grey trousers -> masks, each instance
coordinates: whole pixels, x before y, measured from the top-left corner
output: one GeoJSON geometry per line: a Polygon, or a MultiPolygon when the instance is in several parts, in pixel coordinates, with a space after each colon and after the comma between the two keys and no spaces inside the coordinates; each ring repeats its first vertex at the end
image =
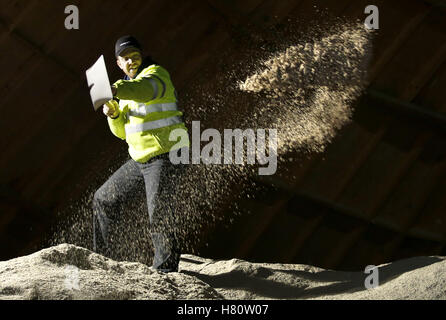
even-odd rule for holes
{"type": "Polygon", "coordinates": [[[117,235],[125,229],[120,228],[121,219],[120,215],[127,206],[141,198],[141,193],[145,191],[150,224],[150,235],[154,250],[152,267],[164,271],[177,271],[181,252],[177,234],[177,220],[175,215],[179,215],[178,201],[175,197],[181,175],[185,172],[185,164],[172,164],[169,159],[169,154],[165,153],[151,159],[147,162],[142,164],[131,159],[119,168],[95,193],[93,201],[93,241],[94,251],[115,259],[115,254],[120,243],[116,243],[117,235]]]}

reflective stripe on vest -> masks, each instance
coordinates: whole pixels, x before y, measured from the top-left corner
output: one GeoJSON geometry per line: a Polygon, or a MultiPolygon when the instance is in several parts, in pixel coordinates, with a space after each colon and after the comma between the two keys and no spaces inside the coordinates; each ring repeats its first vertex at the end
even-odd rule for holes
{"type": "Polygon", "coordinates": [[[163,88],[162,94],[161,94],[160,98],[163,98],[165,94],[166,90],[166,85],[163,80],[159,77],[155,75],[151,74],[153,75],[149,75],[152,77],[156,79],[162,84],[163,88]]]}
{"type": "Polygon", "coordinates": [[[131,110],[127,113],[131,116],[145,116],[150,113],[156,112],[173,111],[178,111],[178,108],[176,103],[167,103],[155,104],[147,105],[143,103],[139,103],[139,107],[135,109],[131,110]]]}
{"type": "Polygon", "coordinates": [[[166,127],[171,125],[178,124],[183,122],[181,117],[179,116],[173,116],[175,117],[171,117],[163,119],[137,124],[126,125],[125,128],[126,134],[131,134],[159,128],[166,127]]]}
{"type": "Polygon", "coordinates": [[[151,100],[155,99],[157,97],[158,93],[158,86],[155,80],[151,78],[149,78],[147,79],[151,82],[154,92],[153,96],[151,100]]]}

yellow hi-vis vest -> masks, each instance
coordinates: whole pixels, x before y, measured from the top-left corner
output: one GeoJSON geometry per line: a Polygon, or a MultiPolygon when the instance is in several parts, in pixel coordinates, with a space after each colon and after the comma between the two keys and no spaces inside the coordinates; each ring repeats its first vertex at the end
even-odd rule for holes
{"type": "Polygon", "coordinates": [[[117,120],[108,118],[109,125],[112,132],[121,139],[125,139],[129,146],[129,154],[136,162],[145,163],[153,157],[170,151],[189,146],[190,142],[187,134],[173,141],[169,141],[169,137],[171,132],[176,129],[181,129],[188,133],[182,119],[182,112],[178,110],[175,89],[171,81],[169,73],[162,67],[158,65],[151,65],[140,72],[135,79],[145,77],[151,82],[154,89],[154,93],[152,99],[144,102],[138,102],[131,100],[120,100],[119,107],[121,114],[117,120]]]}

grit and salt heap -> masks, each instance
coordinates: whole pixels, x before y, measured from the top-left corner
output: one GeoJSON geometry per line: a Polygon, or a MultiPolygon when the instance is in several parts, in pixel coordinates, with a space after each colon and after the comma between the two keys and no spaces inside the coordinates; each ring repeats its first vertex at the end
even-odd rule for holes
{"type": "MultiPolygon", "coordinates": [[[[218,125],[227,128],[278,129],[277,154],[279,164],[288,161],[287,154],[297,151],[308,154],[322,152],[342,127],[350,121],[355,100],[360,96],[366,85],[366,72],[371,50],[371,33],[360,23],[337,23],[319,36],[310,41],[277,38],[274,50],[261,52],[262,57],[251,58],[233,65],[233,70],[227,71],[223,78],[232,85],[215,80],[215,91],[199,89],[182,101],[191,121],[222,117],[218,125]],[[249,75],[241,80],[240,74],[249,75]]],[[[258,173],[254,165],[210,165],[198,164],[189,166],[186,174],[181,177],[174,195],[168,195],[163,201],[169,206],[177,208],[175,225],[179,227],[177,232],[185,252],[195,253],[196,240],[200,238],[203,228],[213,222],[231,219],[216,214],[237,187],[238,191],[249,185],[249,178],[258,173]]],[[[148,237],[148,217],[143,192],[139,207],[125,222],[129,226],[122,229],[122,252],[126,254],[121,259],[149,263],[151,259],[148,237]]],[[[54,244],[68,242],[85,246],[85,238],[91,237],[91,201],[85,201],[72,218],[77,223],[57,234],[54,244]]]]}

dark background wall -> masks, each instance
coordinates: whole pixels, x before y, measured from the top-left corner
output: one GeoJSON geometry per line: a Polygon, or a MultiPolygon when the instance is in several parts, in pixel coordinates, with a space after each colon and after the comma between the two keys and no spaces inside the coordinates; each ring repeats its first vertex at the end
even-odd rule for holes
{"type": "MultiPolygon", "coordinates": [[[[445,148],[446,106],[443,90],[446,86],[446,3],[439,0],[376,1],[372,2],[380,9],[380,29],[373,41],[374,50],[369,72],[370,84],[357,106],[352,123],[344,128],[324,153],[288,164],[273,177],[256,181],[263,189],[255,197],[239,200],[241,208],[252,213],[239,216],[230,226],[220,225],[207,234],[199,252],[204,256],[219,258],[240,258],[257,261],[311,264],[327,268],[352,269],[417,255],[446,255],[446,170],[445,148]]],[[[70,213],[68,206],[101,184],[104,178],[126,158],[126,146],[110,134],[102,114],[93,112],[83,71],[103,52],[112,80],[121,76],[114,64],[113,43],[122,34],[133,34],[149,47],[152,56],[169,70],[180,94],[185,95],[196,79],[204,82],[202,70],[211,70],[221,54],[245,45],[240,34],[247,30],[251,33],[285,21],[291,16],[308,25],[317,20],[316,6],[327,10],[332,15],[365,20],[364,8],[370,3],[362,0],[320,1],[301,0],[289,1],[258,0],[236,1],[201,0],[193,1],[36,1],[2,1],[0,15],[1,69],[0,101],[1,115],[0,198],[0,259],[5,260],[40,249],[56,223],[70,213]],[[80,30],[66,30],[64,8],[70,4],[78,5],[80,12],[80,30]]]]}

